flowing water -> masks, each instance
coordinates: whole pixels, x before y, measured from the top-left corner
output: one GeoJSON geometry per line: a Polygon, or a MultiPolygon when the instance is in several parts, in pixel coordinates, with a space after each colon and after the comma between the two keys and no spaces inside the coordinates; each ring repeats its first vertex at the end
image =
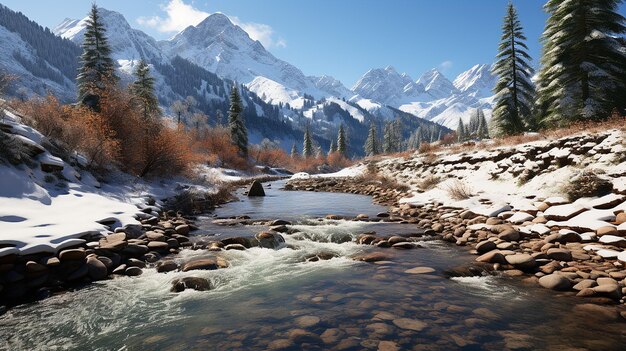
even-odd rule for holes
{"type": "MultiPolygon", "coordinates": [[[[370,231],[388,235],[414,233],[419,230],[413,225],[317,220],[327,214],[352,215],[363,213],[373,215],[385,209],[372,204],[369,197],[346,194],[286,192],[277,189],[283,183],[275,182],[267,192],[267,197],[234,202],[216,211],[217,216],[249,215],[253,218],[291,220],[302,235],[285,235],[287,247],[278,250],[254,248],[248,250],[219,252],[232,266],[222,270],[160,273],[148,268],[140,277],[122,277],[93,284],[85,288],[51,297],[40,302],[13,308],[0,318],[0,349],[15,350],[249,350],[264,350],[281,344],[289,349],[377,349],[392,340],[399,349],[420,350],[586,349],[591,350],[622,350],[626,337],[626,329],[611,310],[581,304],[582,300],[570,297],[557,297],[555,293],[510,278],[498,277],[445,278],[443,270],[470,262],[474,258],[462,249],[437,241],[424,241],[421,248],[413,250],[378,249],[351,243],[330,243],[331,235],[353,235],[370,231]],[[171,281],[186,276],[208,278],[215,289],[204,292],[189,290],[177,294],[170,292],[171,281]],[[389,260],[378,264],[356,262],[349,257],[377,249],[389,256],[389,260]],[[337,257],[324,261],[306,262],[306,258],[318,253],[330,253],[337,257]],[[419,266],[434,268],[434,273],[408,275],[405,270],[419,266]]],[[[229,236],[252,235],[266,227],[243,226],[225,227],[212,224],[210,217],[199,221],[201,229],[194,239],[211,239],[229,236]]],[[[182,262],[194,257],[208,256],[215,253],[184,250],[175,259],[182,262]]]]}

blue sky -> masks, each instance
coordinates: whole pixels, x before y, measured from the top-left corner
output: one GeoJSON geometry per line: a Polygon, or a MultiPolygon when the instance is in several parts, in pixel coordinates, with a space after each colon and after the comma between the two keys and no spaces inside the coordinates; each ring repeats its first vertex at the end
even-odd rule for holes
{"type": "MultiPolygon", "coordinates": [[[[143,30],[157,39],[167,39],[187,25],[199,21],[209,13],[221,12],[226,14],[264,44],[274,55],[295,65],[308,75],[328,74],[340,79],[348,88],[368,69],[390,65],[416,79],[425,71],[437,67],[451,79],[474,64],[493,62],[501,32],[500,27],[508,0],[322,0],[308,1],[262,0],[98,0],[97,5],[122,13],[133,27],[143,30]]],[[[5,5],[24,14],[43,25],[52,28],[65,18],[83,18],[89,10],[91,0],[42,1],[38,0],[0,0],[5,5]]],[[[531,56],[538,59],[540,52],[539,39],[547,17],[541,8],[546,0],[515,0],[526,34],[531,56]]],[[[626,6],[622,5],[620,12],[626,14],[626,6]]]]}

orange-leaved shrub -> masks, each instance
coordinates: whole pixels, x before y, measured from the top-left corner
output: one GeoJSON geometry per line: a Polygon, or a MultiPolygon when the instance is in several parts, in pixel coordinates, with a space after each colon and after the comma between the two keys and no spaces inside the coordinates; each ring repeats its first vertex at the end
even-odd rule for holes
{"type": "Polygon", "coordinates": [[[86,108],[82,107],[61,104],[55,97],[49,95],[44,98],[35,98],[17,104],[17,108],[25,115],[26,122],[30,123],[52,143],[58,146],[59,152],[65,152],[63,156],[67,157],[70,153],[75,152],[81,153],[87,160],[87,167],[94,170],[101,171],[118,161],[120,156],[120,142],[116,140],[114,132],[102,116],[86,108]]]}

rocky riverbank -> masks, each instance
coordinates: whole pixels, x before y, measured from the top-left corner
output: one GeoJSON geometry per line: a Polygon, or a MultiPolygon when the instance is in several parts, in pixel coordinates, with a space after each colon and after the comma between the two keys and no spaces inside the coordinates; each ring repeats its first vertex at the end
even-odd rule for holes
{"type": "MultiPolygon", "coordinates": [[[[391,206],[387,220],[415,223],[418,227],[441,236],[444,240],[470,249],[477,257],[467,270],[450,271],[450,275],[481,274],[485,271],[521,279],[558,291],[560,295],[577,295],[585,302],[615,305],[626,319],[626,194],[623,186],[626,175],[623,165],[624,154],[623,133],[619,131],[610,131],[599,135],[575,136],[496,150],[452,155],[417,155],[408,159],[383,159],[368,166],[375,172],[354,178],[322,178],[292,179],[285,188],[291,190],[342,192],[372,195],[375,201],[391,206]],[[529,193],[523,184],[535,182],[541,186],[549,183],[547,179],[562,178],[572,169],[580,170],[601,169],[600,176],[588,181],[583,174],[581,182],[571,178],[564,179],[565,187],[572,182],[576,184],[576,190],[587,196],[571,201],[563,196],[549,196],[544,194],[564,192],[559,188],[546,188],[542,195],[529,193]],[[482,188],[469,190],[467,198],[454,201],[444,194],[459,181],[470,181],[480,170],[492,175],[493,183],[482,184],[484,188],[494,187],[496,192],[504,187],[510,187],[497,196],[482,188]],[[601,196],[586,195],[584,190],[588,183],[607,181],[611,187],[601,196]],[[448,189],[435,189],[437,184],[424,185],[426,178],[438,179],[427,183],[448,182],[448,189]],[[523,189],[524,195],[515,192],[516,187],[523,189]]],[[[360,242],[384,247],[390,244],[389,238],[378,238],[374,236],[360,242]]]]}

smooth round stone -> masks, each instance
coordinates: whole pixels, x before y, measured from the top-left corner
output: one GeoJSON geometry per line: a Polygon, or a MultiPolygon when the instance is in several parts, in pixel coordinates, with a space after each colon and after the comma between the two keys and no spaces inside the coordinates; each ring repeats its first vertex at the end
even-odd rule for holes
{"type": "Polygon", "coordinates": [[[129,276],[138,276],[142,274],[143,272],[141,268],[137,267],[127,267],[125,271],[125,274],[129,276]]]}
{"type": "Polygon", "coordinates": [[[157,272],[163,273],[173,271],[178,269],[179,267],[177,263],[171,260],[165,260],[167,261],[162,261],[157,264],[157,272]]]}
{"type": "Polygon", "coordinates": [[[416,267],[404,271],[404,273],[411,274],[425,274],[435,272],[435,269],[434,269],[430,267],[416,267]]]}
{"type": "Polygon", "coordinates": [[[563,276],[562,275],[553,273],[554,274],[548,274],[538,279],[539,283],[542,287],[554,290],[567,290],[571,288],[571,284],[570,280],[563,276]]]}
{"type": "Polygon", "coordinates": [[[80,261],[84,260],[86,256],[86,252],[84,250],[78,249],[68,249],[70,250],[65,250],[61,251],[59,255],[59,259],[62,261],[69,261],[71,260],[80,261]]]}
{"type": "Polygon", "coordinates": [[[198,259],[188,262],[183,265],[181,271],[186,272],[192,270],[214,270],[219,268],[218,263],[216,258],[206,258],[204,259],[198,259]]]}
{"type": "Polygon", "coordinates": [[[239,250],[241,251],[246,250],[246,247],[240,244],[229,244],[225,246],[225,250],[239,250]]]}
{"type": "Polygon", "coordinates": [[[398,327],[402,329],[406,329],[410,330],[419,331],[423,330],[427,325],[426,323],[419,320],[412,319],[406,318],[401,318],[393,320],[393,323],[398,327]]]}
{"type": "Polygon", "coordinates": [[[89,275],[91,279],[96,280],[101,280],[106,278],[108,274],[108,270],[105,264],[99,260],[95,257],[88,257],[86,263],[88,270],[89,275]]]}
{"type": "Polygon", "coordinates": [[[495,249],[496,249],[496,244],[492,241],[486,240],[488,241],[483,241],[479,243],[476,245],[476,249],[479,254],[483,254],[495,249]]]}
{"type": "Polygon", "coordinates": [[[298,317],[295,322],[296,322],[296,325],[302,328],[308,328],[316,325],[320,323],[320,318],[316,316],[301,316],[303,317],[298,317]]]}
{"type": "Polygon", "coordinates": [[[380,341],[378,345],[378,351],[395,351],[399,350],[399,348],[397,344],[395,342],[391,341],[380,341]]]}
{"type": "Polygon", "coordinates": [[[276,339],[278,340],[274,340],[268,344],[267,349],[270,350],[288,350],[293,348],[294,344],[291,340],[287,339],[276,339]]]}

